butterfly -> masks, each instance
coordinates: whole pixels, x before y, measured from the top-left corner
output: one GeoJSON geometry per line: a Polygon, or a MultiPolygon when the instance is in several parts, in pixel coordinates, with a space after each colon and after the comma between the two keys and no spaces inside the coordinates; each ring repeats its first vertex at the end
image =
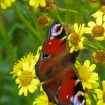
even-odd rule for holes
{"type": "Polygon", "coordinates": [[[58,105],[86,105],[86,102],[84,93],[81,81],[80,81],[78,73],[74,64],[79,53],[79,51],[75,51],[72,53],[69,52],[68,42],[66,34],[63,25],[58,22],[54,22],[51,26],[48,31],[48,34],[44,44],[43,45],[41,53],[38,61],[36,65],[36,74],[39,78],[41,82],[44,82],[43,87],[44,91],[46,92],[50,102],[53,102],[58,105]]]}

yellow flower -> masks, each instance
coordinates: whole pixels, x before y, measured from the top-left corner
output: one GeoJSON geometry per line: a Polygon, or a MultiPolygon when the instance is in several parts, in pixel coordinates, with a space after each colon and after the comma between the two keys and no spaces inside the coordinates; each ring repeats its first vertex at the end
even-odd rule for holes
{"type": "Polygon", "coordinates": [[[92,71],[95,69],[96,65],[94,64],[90,65],[90,61],[88,60],[87,60],[82,64],[81,64],[77,61],[75,65],[79,74],[82,84],[84,89],[89,88],[87,89],[92,89],[92,86],[94,83],[98,83],[95,81],[98,80],[98,74],[92,71]]]}
{"type": "Polygon", "coordinates": [[[13,68],[13,71],[9,73],[14,75],[12,76],[15,77],[17,75],[18,71],[22,70],[22,63],[24,63],[26,61],[30,62],[28,63],[31,64],[31,62],[34,62],[35,65],[38,59],[38,56],[33,56],[32,52],[31,54],[30,52],[25,59],[25,56],[24,58],[20,58],[22,59],[17,61],[19,62],[15,64],[13,68]]]}
{"type": "Polygon", "coordinates": [[[92,35],[92,36],[95,40],[99,40],[100,41],[105,40],[105,22],[103,22],[102,18],[96,18],[96,23],[95,23],[92,21],[91,20],[88,24],[89,27],[85,27],[85,33],[88,33],[92,35]]]}
{"type": "Polygon", "coordinates": [[[48,98],[46,94],[43,89],[42,84],[40,87],[40,91],[42,91],[42,93],[38,95],[38,96],[33,103],[33,105],[48,105],[49,101],[48,102],[48,98]]]}
{"type": "Polygon", "coordinates": [[[41,47],[39,47],[37,51],[36,57],[35,55],[34,57],[32,53],[29,53],[26,58],[25,57],[18,61],[19,62],[15,64],[13,68],[13,71],[9,73],[14,75],[12,76],[15,77],[15,76],[18,77],[15,82],[17,83],[15,84],[19,84],[18,88],[20,88],[19,93],[20,96],[23,92],[26,97],[28,92],[28,91],[32,93],[36,91],[34,90],[37,90],[37,86],[41,83],[40,82],[37,76],[36,77],[35,69],[35,65],[39,58],[39,53],[41,49],[41,47]]]}
{"type": "Polygon", "coordinates": [[[93,14],[91,15],[95,18],[103,18],[104,22],[105,20],[105,6],[102,6],[101,9],[100,9],[93,14]]]}
{"type": "Polygon", "coordinates": [[[98,101],[96,105],[105,105],[105,81],[102,81],[103,89],[104,90],[96,89],[95,88],[95,92],[97,95],[98,101]]]}
{"type": "Polygon", "coordinates": [[[88,97],[88,99],[86,99],[86,105],[91,105],[91,101],[88,97]]]}
{"type": "Polygon", "coordinates": [[[17,64],[16,62],[13,68],[13,71],[9,73],[12,74],[13,74],[13,78],[17,75],[18,71],[22,70],[22,63],[24,63],[26,61],[30,62],[28,63],[31,64],[31,62],[34,62],[34,66],[35,65],[39,58],[40,50],[43,48],[40,46],[37,51],[36,57],[35,55],[34,57],[32,53],[30,53],[25,57],[20,59],[22,60],[18,60],[18,63],[17,64]]]}
{"type": "Polygon", "coordinates": [[[6,8],[11,6],[11,3],[15,2],[15,0],[0,0],[0,4],[3,9],[7,9],[6,8]]]}
{"type": "Polygon", "coordinates": [[[33,103],[33,105],[48,105],[48,99],[46,93],[42,94],[44,93],[41,94],[37,97],[33,103]]]}
{"type": "Polygon", "coordinates": [[[84,24],[83,24],[78,27],[78,25],[76,22],[74,25],[74,30],[75,32],[70,34],[68,37],[69,43],[70,48],[71,46],[70,51],[71,54],[74,50],[75,51],[82,50],[83,49],[83,45],[84,37],[82,36],[84,32],[84,24]]]}
{"type": "Polygon", "coordinates": [[[29,5],[35,8],[38,8],[39,6],[44,7],[46,6],[46,4],[45,0],[30,0],[29,3],[29,5]]]}
{"type": "Polygon", "coordinates": [[[37,97],[36,99],[35,97],[35,102],[34,100],[33,105],[57,105],[52,102],[49,102],[48,96],[47,95],[44,91],[42,85],[44,82],[41,82],[39,86],[40,86],[40,92],[41,92],[37,97]]]}
{"type": "Polygon", "coordinates": [[[31,64],[27,61],[26,61],[22,63],[22,68],[21,69],[23,70],[18,71],[17,75],[18,77],[15,82],[17,83],[15,84],[19,84],[18,88],[20,88],[19,93],[20,96],[23,92],[26,97],[27,95],[28,89],[30,93],[34,93],[35,91],[36,89],[37,91],[37,86],[38,86],[40,82],[38,78],[36,76],[34,66],[35,66],[35,62],[33,61],[32,60],[31,64]]]}

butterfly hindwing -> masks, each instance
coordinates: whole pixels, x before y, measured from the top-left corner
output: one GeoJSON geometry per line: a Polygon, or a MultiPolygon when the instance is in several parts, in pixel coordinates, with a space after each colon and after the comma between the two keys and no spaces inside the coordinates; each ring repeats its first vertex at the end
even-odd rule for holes
{"type": "Polygon", "coordinates": [[[80,80],[76,69],[74,65],[76,57],[77,57],[79,52],[77,52],[69,53],[68,48],[68,43],[66,38],[66,34],[64,29],[62,25],[58,22],[54,22],[50,28],[48,32],[48,35],[42,49],[42,51],[40,55],[40,57],[36,65],[36,73],[40,80],[43,81],[44,81],[43,87],[47,94],[49,98],[49,101],[52,101],[58,105],[85,105],[85,99],[82,85],[80,80]]]}

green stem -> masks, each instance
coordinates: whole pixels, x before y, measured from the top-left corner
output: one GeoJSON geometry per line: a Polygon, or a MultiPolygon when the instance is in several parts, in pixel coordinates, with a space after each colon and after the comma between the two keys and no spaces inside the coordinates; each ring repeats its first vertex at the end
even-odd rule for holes
{"type": "Polygon", "coordinates": [[[44,41],[43,33],[42,32],[39,26],[38,25],[36,19],[37,21],[37,17],[34,11],[32,9],[32,12],[33,20],[38,31],[40,37],[41,35],[42,40],[44,41]]]}
{"type": "Polygon", "coordinates": [[[90,91],[89,96],[92,101],[92,105],[96,105],[96,101],[93,96],[93,92],[92,94],[90,91]]]}
{"type": "Polygon", "coordinates": [[[89,42],[88,46],[95,50],[98,50],[98,48],[92,44],[90,43],[89,42]]]}
{"type": "Polygon", "coordinates": [[[0,20],[0,36],[1,34],[3,38],[6,38],[7,34],[6,36],[6,32],[3,26],[1,19],[0,20]]]}
{"type": "MultiPolygon", "coordinates": [[[[69,12],[78,14],[82,15],[84,15],[79,12],[75,10],[68,9],[68,13],[69,12]]],[[[67,9],[61,8],[57,8],[62,12],[66,12],[67,10],[67,9]]]]}
{"type": "Polygon", "coordinates": [[[96,50],[100,49],[105,51],[105,48],[100,45],[96,40],[95,43],[93,42],[88,41],[86,44],[84,41],[84,45],[85,44],[95,50],[96,50]]]}
{"type": "Polygon", "coordinates": [[[40,35],[39,36],[36,30],[35,32],[35,30],[31,25],[24,17],[21,13],[16,6],[17,5],[14,5],[14,9],[16,13],[24,24],[28,27],[33,34],[32,34],[34,38],[36,38],[42,42],[43,42],[43,41],[40,35]]]}
{"type": "Polygon", "coordinates": [[[53,9],[53,11],[55,15],[62,24],[63,22],[59,15],[58,16],[59,12],[58,6],[57,8],[53,9]]]}
{"type": "Polygon", "coordinates": [[[69,7],[67,6],[66,14],[65,21],[67,23],[68,23],[69,15],[69,7]]]}
{"type": "Polygon", "coordinates": [[[85,45],[95,50],[98,50],[97,46],[93,44],[93,43],[88,41],[88,42],[85,43],[84,41],[84,45],[85,45]]]}
{"type": "Polygon", "coordinates": [[[58,14],[58,8],[54,8],[56,9],[52,9],[50,12],[50,14],[57,18],[59,21],[59,22],[63,23],[63,22],[59,15],[58,14]]]}
{"type": "Polygon", "coordinates": [[[95,41],[96,44],[99,48],[100,49],[105,51],[105,48],[102,46],[100,46],[102,45],[97,42],[99,41],[95,41]]]}
{"type": "Polygon", "coordinates": [[[56,14],[56,16],[61,23],[63,23],[63,22],[58,14],[56,14]]]}
{"type": "Polygon", "coordinates": [[[30,95],[31,94],[28,94],[27,99],[27,103],[28,105],[32,105],[32,101],[30,95]]]}

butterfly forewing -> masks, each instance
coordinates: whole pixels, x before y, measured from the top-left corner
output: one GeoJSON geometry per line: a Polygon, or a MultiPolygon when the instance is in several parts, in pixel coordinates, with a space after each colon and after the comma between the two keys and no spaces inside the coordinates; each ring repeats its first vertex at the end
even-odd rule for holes
{"type": "Polygon", "coordinates": [[[66,38],[66,34],[64,29],[62,25],[58,22],[54,22],[50,28],[48,32],[48,35],[44,44],[42,50],[40,57],[36,65],[36,71],[37,75],[41,81],[44,81],[44,83],[43,87],[47,94],[49,98],[49,101],[53,101],[55,103],[59,105],[85,105],[85,99],[83,90],[81,82],[78,77],[78,74],[76,69],[74,65],[75,61],[76,58],[79,52],[77,52],[69,53],[68,48],[68,43],[66,38]]]}
{"type": "Polygon", "coordinates": [[[43,53],[48,55],[52,55],[51,56],[59,54],[59,52],[62,52],[66,50],[66,34],[62,25],[58,22],[54,22],[50,29],[49,28],[49,32],[47,33],[49,33],[45,42],[43,49],[43,53]]]}

